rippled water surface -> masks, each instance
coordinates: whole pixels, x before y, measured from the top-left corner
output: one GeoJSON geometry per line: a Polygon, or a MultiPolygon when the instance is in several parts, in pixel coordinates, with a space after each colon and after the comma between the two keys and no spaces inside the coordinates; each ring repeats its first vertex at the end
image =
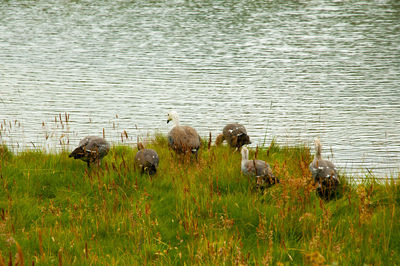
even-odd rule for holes
{"type": "Polygon", "coordinates": [[[174,108],[181,114],[181,123],[194,126],[202,136],[217,135],[227,122],[238,121],[246,126],[254,144],[268,143],[274,138],[281,143],[309,143],[318,135],[325,146],[324,154],[349,172],[362,172],[368,169],[374,173],[390,175],[400,170],[400,1],[334,1],[330,0],[300,1],[158,1],[0,1],[0,118],[3,125],[1,140],[16,148],[50,145],[52,141],[55,148],[60,148],[63,142],[75,145],[81,137],[90,134],[101,135],[104,127],[106,137],[114,142],[121,141],[120,133],[126,131],[132,143],[140,136],[157,132],[167,133],[170,128],[166,123],[166,112],[174,108]],[[69,114],[69,123],[65,123],[65,113],[69,114]],[[61,125],[59,114],[64,121],[61,125]]]}

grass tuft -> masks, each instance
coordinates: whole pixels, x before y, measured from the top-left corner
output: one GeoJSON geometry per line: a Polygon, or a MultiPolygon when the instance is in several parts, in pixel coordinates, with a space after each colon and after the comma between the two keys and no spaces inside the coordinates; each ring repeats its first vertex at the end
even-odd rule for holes
{"type": "Polygon", "coordinates": [[[294,146],[280,146],[273,140],[269,146],[258,147],[258,151],[250,150],[250,157],[267,161],[281,182],[263,191],[258,190],[254,179],[241,174],[240,167],[241,157],[240,153],[226,146],[210,146],[208,138],[203,140],[198,159],[178,156],[168,148],[168,137],[158,134],[147,143],[145,147],[156,150],[161,160],[156,176],[142,175],[133,163],[137,147],[115,146],[104,159],[101,166],[88,169],[84,162],[68,158],[68,153],[50,154],[38,151],[27,151],[14,155],[4,146],[0,146],[0,263],[65,264],[128,264],[264,264],[297,265],[321,264],[358,265],[369,264],[390,265],[400,261],[400,226],[399,222],[400,187],[394,180],[384,183],[371,179],[359,184],[353,183],[343,175],[336,199],[325,201],[317,197],[308,167],[312,159],[309,147],[302,145],[294,146]]]}

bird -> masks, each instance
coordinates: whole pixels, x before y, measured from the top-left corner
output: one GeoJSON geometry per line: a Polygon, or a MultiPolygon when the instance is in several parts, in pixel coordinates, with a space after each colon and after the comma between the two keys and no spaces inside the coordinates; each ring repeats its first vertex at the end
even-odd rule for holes
{"type": "Polygon", "coordinates": [[[201,145],[201,140],[199,135],[195,129],[189,126],[181,126],[179,123],[179,114],[175,111],[170,111],[167,116],[167,124],[171,121],[174,123],[174,127],[170,131],[168,135],[168,140],[169,146],[178,153],[182,153],[185,154],[189,152],[195,154],[196,158],[201,145]]]}
{"type": "Polygon", "coordinates": [[[317,190],[317,194],[322,198],[327,199],[331,199],[335,194],[339,184],[337,169],[331,161],[323,159],[321,154],[322,146],[319,138],[314,139],[315,151],[315,156],[313,162],[310,163],[309,168],[312,175],[313,181],[318,184],[317,190]]]}
{"type": "Polygon", "coordinates": [[[156,174],[158,165],[159,165],[159,157],[156,151],[152,149],[145,149],[142,143],[140,141],[138,144],[138,151],[136,155],[134,160],[136,165],[141,169],[141,173],[147,172],[150,176],[156,174]]]}
{"type": "Polygon", "coordinates": [[[262,189],[268,187],[277,183],[280,183],[279,179],[275,177],[268,163],[264,161],[255,159],[253,160],[249,160],[249,151],[246,147],[242,147],[241,154],[242,155],[241,168],[242,173],[246,175],[255,176],[257,179],[257,186],[262,189]]]}
{"type": "Polygon", "coordinates": [[[221,144],[225,139],[231,148],[237,148],[239,151],[242,146],[247,144],[251,144],[250,138],[247,134],[246,128],[242,125],[238,123],[231,123],[233,124],[228,124],[223,128],[223,132],[217,136],[216,143],[217,146],[221,144]]]}
{"type": "Polygon", "coordinates": [[[99,166],[103,157],[107,155],[110,149],[110,144],[103,138],[95,136],[88,136],[79,141],[79,146],[70,153],[68,157],[72,157],[75,159],[80,159],[85,162],[86,162],[88,167],[90,167],[91,163],[97,163],[99,166]]]}

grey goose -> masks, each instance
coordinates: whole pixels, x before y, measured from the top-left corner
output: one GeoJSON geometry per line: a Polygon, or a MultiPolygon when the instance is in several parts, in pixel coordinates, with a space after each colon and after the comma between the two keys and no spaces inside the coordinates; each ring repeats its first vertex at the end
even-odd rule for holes
{"type": "Polygon", "coordinates": [[[107,155],[110,149],[110,144],[103,138],[95,136],[88,136],[79,141],[79,146],[72,151],[69,155],[69,157],[73,157],[75,159],[79,159],[87,163],[88,168],[93,163],[100,164],[103,157],[107,155]]]}

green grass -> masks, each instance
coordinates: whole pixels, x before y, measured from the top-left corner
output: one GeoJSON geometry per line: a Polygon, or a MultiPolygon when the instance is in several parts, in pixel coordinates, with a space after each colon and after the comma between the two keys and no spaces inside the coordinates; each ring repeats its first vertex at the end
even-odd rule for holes
{"type": "MultiPolygon", "coordinates": [[[[317,198],[307,165],[312,159],[309,148],[304,146],[290,147],[281,147],[272,142],[269,147],[259,148],[258,158],[267,161],[282,182],[260,193],[255,187],[255,180],[240,173],[240,154],[227,147],[212,147],[208,150],[205,142],[197,160],[176,156],[167,146],[166,138],[158,135],[148,147],[156,150],[161,158],[158,173],[153,177],[142,175],[134,168],[133,159],[138,150],[123,146],[113,147],[99,168],[87,169],[85,162],[70,159],[66,152],[55,154],[29,151],[14,155],[5,146],[0,146],[0,265],[23,260],[25,264],[52,265],[60,263],[64,265],[76,264],[80,265],[195,264],[219,265],[224,264],[267,264],[300,265],[304,264],[373,265],[391,265],[400,262],[400,188],[394,181],[383,184],[370,180],[359,185],[351,184],[342,177],[338,198],[327,202],[317,198]]],[[[250,158],[255,157],[252,149],[250,158]]]]}

